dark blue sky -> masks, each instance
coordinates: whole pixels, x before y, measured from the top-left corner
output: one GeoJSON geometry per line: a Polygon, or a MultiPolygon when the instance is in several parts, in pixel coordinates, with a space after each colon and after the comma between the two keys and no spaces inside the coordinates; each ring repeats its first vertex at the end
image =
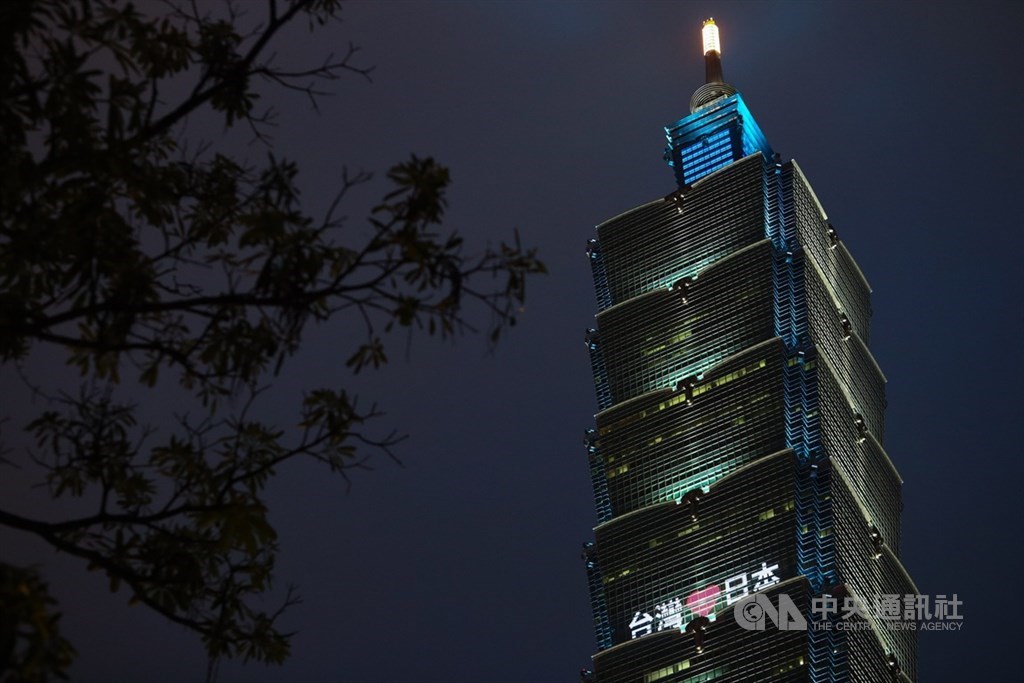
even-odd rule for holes
{"type": "MultiPolygon", "coordinates": [[[[470,336],[451,344],[394,340],[391,366],[357,381],[367,400],[379,400],[392,424],[412,434],[399,452],[404,468],[379,458],[374,472],[355,473],[350,491],[312,466],[286,472],[272,485],[273,514],[282,538],[281,585],[296,583],[305,599],[285,619],[295,631],[294,656],[283,669],[224,665],[221,680],[573,681],[595,648],[580,548],[595,523],[581,432],[592,424],[595,401],[583,335],[596,309],[584,247],[596,223],[674,189],[672,174],[662,161],[663,125],[687,114],[690,93],[704,78],[698,29],[710,14],[721,26],[725,77],[740,90],[775,150],[798,162],[874,289],[871,347],[888,378],[887,450],[904,478],[903,560],[922,593],[958,593],[965,619],[962,632],[921,634],[921,681],[1016,680],[1018,566],[1021,562],[1022,402],[1021,207],[1024,13],[1013,3],[390,2],[348,4],[345,23],[314,35],[295,30],[277,48],[286,63],[358,43],[365,63],[376,65],[373,84],[343,77],[317,117],[299,97],[268,93],[280,110],[277,149],[301,163],[305,196],[312,206],[324,206],[343,165],[380,171],[411,153],[434,156],[453,169],[448,223],[478,245],[498,241],[518,228],[525,242],[539,246],[552,274],[530,283],[526,314],[494,355],[470,336]]],[[[46,563],[80,654],[73,680],[198,680],[205,669],[201,646],[187,634],[105,592],[105,581],[42,548],[3,536],[3,542],[46,563]]],[[[338,348],[350,330],[343,323],[317,328],[265,406],[287,417],[303,386],[352,384],[338,348]]],[[[349,211],[356,218],[384,189],[376,184],[354,200],[349,211]]]]}

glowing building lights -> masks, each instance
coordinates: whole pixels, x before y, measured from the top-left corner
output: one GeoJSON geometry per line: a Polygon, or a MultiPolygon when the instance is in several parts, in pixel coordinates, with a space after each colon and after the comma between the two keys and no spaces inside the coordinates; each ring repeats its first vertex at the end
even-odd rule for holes
{"type": "Polygon", "coordinates": [[[705,21],[702,29],[703,49],[705,55],[712,51],[721,54],[721,45],[720,41],[719,30],[713,19],[711,18],[705,21]]]}

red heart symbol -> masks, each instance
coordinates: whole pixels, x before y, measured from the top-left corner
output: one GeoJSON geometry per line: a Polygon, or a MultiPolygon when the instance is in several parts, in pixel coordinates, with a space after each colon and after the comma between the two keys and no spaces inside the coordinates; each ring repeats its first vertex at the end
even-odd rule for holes
{"type": "Polygon", "coordinates": [[[697,591],[687,597],[685,603],[688,608],[694,613],[700,616],[706,616],[714,612],[718,597],[722,590],[715,584],[697,591]]]}

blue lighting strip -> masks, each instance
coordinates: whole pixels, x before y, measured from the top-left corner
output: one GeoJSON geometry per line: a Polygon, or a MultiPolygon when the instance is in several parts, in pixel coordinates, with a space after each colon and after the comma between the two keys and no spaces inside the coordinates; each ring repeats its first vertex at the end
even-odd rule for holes
{"type": "Polygon", "coordinates": [[[596,238],[588,239],[587,253],[590,259],[598,306],[598,311],[604,310],[612,305],[611,296],[608,280],[600,250],[600,244],[596,238]]]}
{"type": "Polygon", "coordinates": [[[602,573],[599,566],[596,548],[594,542],[586,542],[583,547],[583,558],[585,562],[592,608],[594,616],[595,633],[599,652],[613,646],[612,632],[603,587],[602,573]]]}
{"type": "MultiPolygon", "coordinates": [[[[773,290],[776,333],[786,344],[786,365],[784,376],[785,425],[787,446],[797,453],[799,460],[796,503],[796,523],[798,572],[807,577],[814,595],[836,582],[834,536],[830,533],[833,522],[831,499],[831,468],[823,456],[820,440],[817,353],[808,333],[807,307],[804,277],[805,269],[803,250],[797,239],[795,204],[792,197],[793,169],[770,161],[765,167],[765,187],[766,235],[772,242],[775,253],[773,260],[773,290]]],[[[847,680],[849,671],[845,661],[845,635],[837,631],[812,631],[810,635],[810,659],[808,672],[812,681],[832,683],[847,680]]]]}
{"type": "Polygon", "coordinates": [[[613,518],[608,491],[608,483],[603,461],[597,445],[597,434],[595,429],[588,429],[585,433],[585,437],[597,514],[598,523],[603,523],[613,518]]]}
{"type": "Polygon", "coordinates": [[[808,629],[810,665],[809,667],[810,679],[814,683],[836,683],[849,680],[850,672],[847,640],[849,632],[838,625],[843,620],[838,613],[829,614],[827,618],[832,628],[826,629],[808,629]]]}
{"type": "Polygon", "coordinates": [[[587,331],[586,342],[590,355],[599,412],[611,406],[613,402],[607,371],[599,343],[598,332],[593,329],[587,331]]]}

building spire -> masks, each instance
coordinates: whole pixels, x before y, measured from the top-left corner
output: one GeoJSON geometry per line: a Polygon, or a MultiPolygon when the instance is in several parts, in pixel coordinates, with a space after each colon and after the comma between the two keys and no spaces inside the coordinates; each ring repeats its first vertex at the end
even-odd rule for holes
{"type": "Polygon", "coordinates": [[[703,23],[702,31],[705,65],[705,83],[719,83],[724,82],[721,59],[721,46],[718,28],[713,18],[709,18],[703,23]]]}
{"type": "Polygon", "coordinates": [[[724,81],[721,57],[721,44],[718,26],[712,17],[703,22],[702,35],[705,64],[705,83],[695,91],[691,99],[690,106],[691,113],[705,106],[718,99],[732,95],[737,92],[733,87],[724,81]]]}

